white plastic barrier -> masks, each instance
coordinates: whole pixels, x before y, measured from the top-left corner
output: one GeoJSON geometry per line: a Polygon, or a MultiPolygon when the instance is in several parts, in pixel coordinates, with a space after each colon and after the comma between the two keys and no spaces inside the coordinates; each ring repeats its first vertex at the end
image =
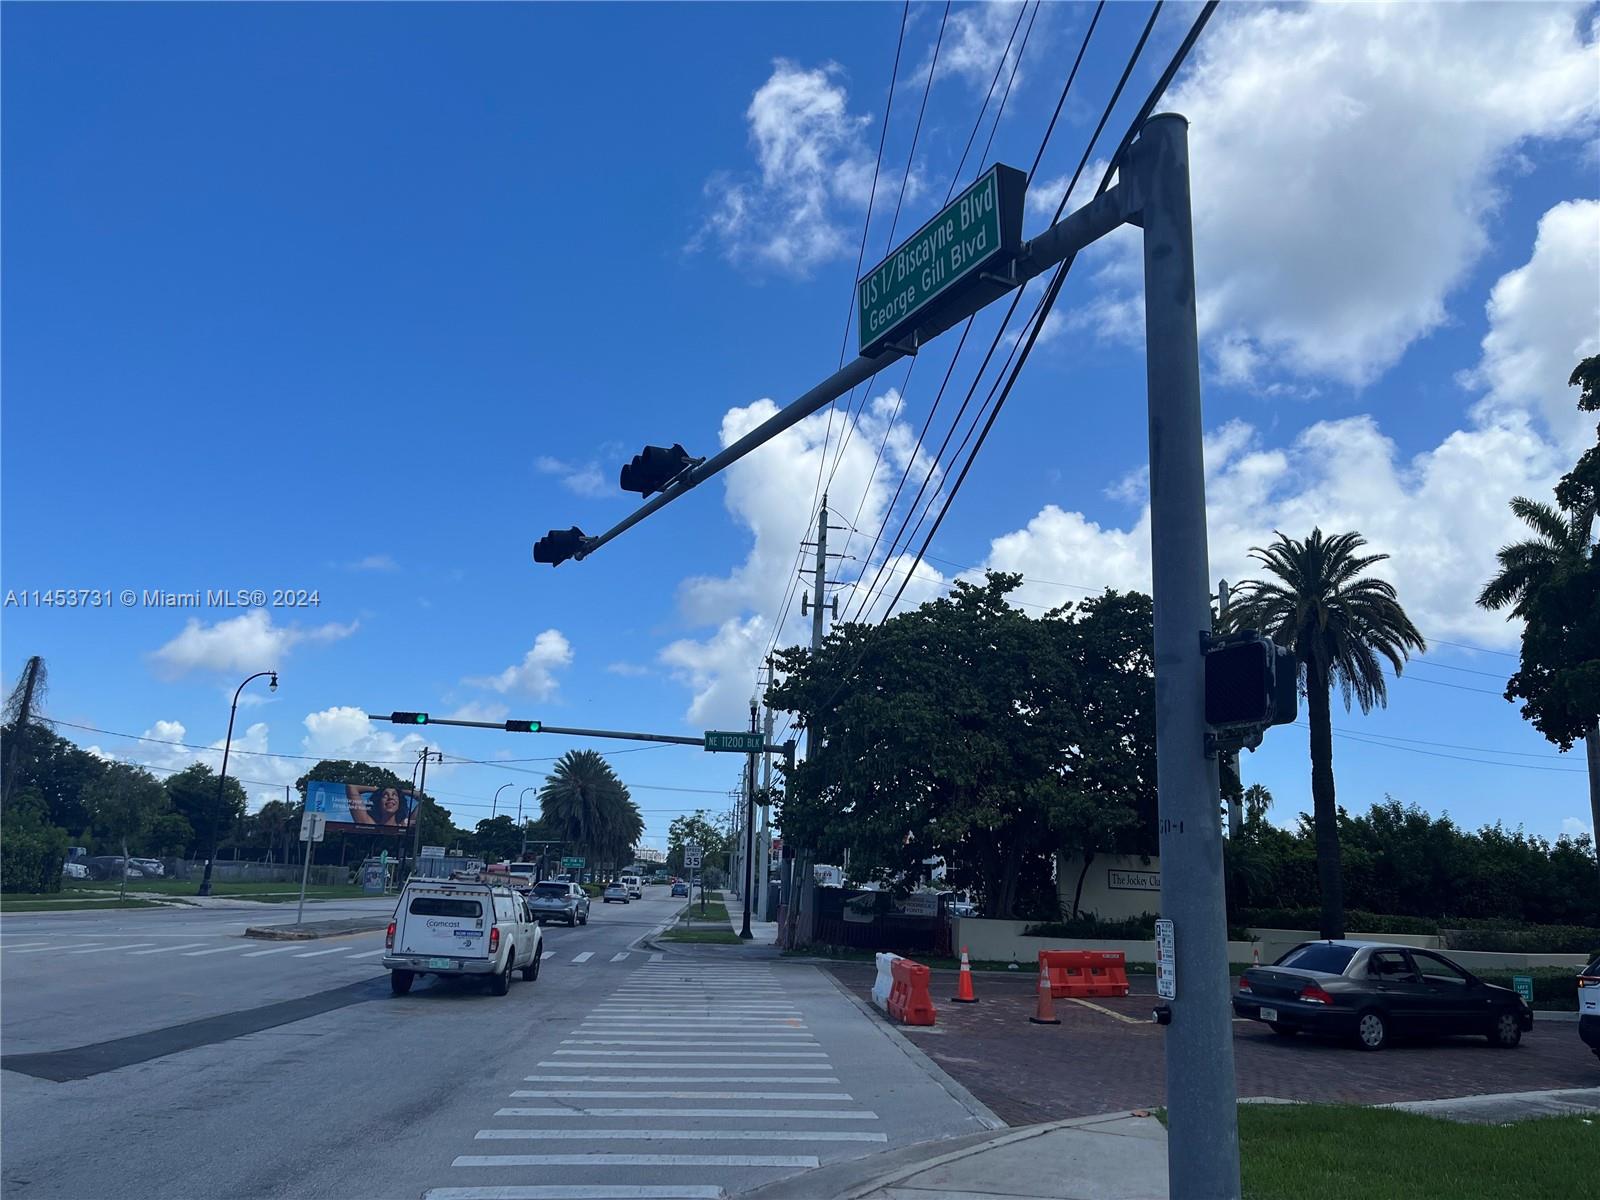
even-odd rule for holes
{"type": "Polygon", "coordinates": [[[882,1010],[887,1011],[887,1004],[892,985],[892,963],[901,957],[892,953],[877,953],[875,957],[876,965],[876,978],[871,994],[873,1003],[882,1010]]]}

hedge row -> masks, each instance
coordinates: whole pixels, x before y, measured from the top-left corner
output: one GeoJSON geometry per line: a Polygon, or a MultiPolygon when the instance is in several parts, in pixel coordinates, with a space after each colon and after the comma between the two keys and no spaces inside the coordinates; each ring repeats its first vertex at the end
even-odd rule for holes
{"type": "Polygon", "coordinates": [[[0,891],[8,893],[52,893],[61,891],[63,865],[67,856],[68,838],[66,832],[53,826],[39,825],[22,825],[6,829],[0,844],[0,891]]]}
{"type": "Polygon", "coordinates": [[[1577,1010],[1577,990],[1575,973],[1570,968],[1545,967],[1519,970],[1512,969],[1476,970],[1472,972],[1486,982],[1509,988],[1513,987],[1512,977],[1516,975],[1531,976],[1533,984],[1533,1007],[1537,1009],[1573,1011],[1577,1010]]]}
{"type": "Polygon", "coordinates": [[[1462,920],[1445,923],[1440,933],[1446,947],[1454,950],[1542,953],[1600,954],[1600,930],[1591,927],[1559,925],[1531,926],[1485,920],[1470,921],[1462,920]]]}
{"type": "MultiPolygon", "coordinates": [[[[1345,916],[1345,930],[1370,933],[1438,935],[1438,921],[1423,918],[1372,913],[1360,910],[1347,910],[1345,916]]],[[[1321,925],[1321,910],[1314,908],[1290,908],[1286,909],[1244,909],[1235,914],[1235,919],[1243,926],[1278,929],[1319,930],[1321,925]]]]}

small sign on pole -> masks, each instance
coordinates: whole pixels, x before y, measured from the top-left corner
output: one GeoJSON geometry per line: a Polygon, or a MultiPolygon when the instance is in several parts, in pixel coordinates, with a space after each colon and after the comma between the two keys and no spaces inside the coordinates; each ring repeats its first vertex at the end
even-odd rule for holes
{"type": "Polygon", "coordinates": [[[1174,922],[1169,919],[1158,919],[1155,923],[1155,936],[1157,979],[1157,994],[1162,999],[1171,1000],[1176,998],[1175,944],[1174,922]]]}
{"type": "Polygon", "coordinates": [[[1525,975],[1513,975],[1512,980],[1514,989],[1524,1002],[1531,1006],[1533,999],[1533,977],[1525,975]]]}
{"type": "Polygon", "coordinates": [[[308,811],[303,814],[300,827],[299,840],[313,842],[322,842],[325,838],[327,818],[325,813],[308,811]]]}
{"type": "Polygon", "coordinates": [[[711,752],[761,753],[765,744],[764,734],[759,731],[704,731],[704,750],[711,752]]]}

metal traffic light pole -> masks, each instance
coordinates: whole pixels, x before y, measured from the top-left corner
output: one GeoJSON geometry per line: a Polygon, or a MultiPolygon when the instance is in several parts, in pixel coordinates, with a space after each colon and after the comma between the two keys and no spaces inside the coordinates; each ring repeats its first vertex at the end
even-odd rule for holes
{"type": "MultiPolygon", "coordinates": [[[[1002,275],[985,273],[963,292],[914,320],[898,341],[845,366],[718,454],[679,475],[668,487],[600,536],[571,538],[571,557],[581,559],[883,368],[1127,222],[1143,228],[1144,246],[1159,823],[1163,878],[1162,911],[1175,923],[1173,995],[1158,1014],[1166,1028],[1169,1188],[1173,1200],[1230,1200],[1239,1196],[1237,1123],[1217,767],[1206,746],[1204,649],[1211,627],[1187,121],[1179,115],[1152,116],[1114,158],[1118,182],[1022,246],[1002,275]]],[[[1215,5],[1209,4],[1141,113],[1153,106],[1215,5]]]]}

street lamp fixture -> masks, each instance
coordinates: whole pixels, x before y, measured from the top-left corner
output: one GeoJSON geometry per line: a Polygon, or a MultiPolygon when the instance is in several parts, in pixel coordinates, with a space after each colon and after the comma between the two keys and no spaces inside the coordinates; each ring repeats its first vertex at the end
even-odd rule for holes
{"type": "Polygon", "coordinates": [[[509,787],[514,786],[514,783],[507,783],[502,785],[495,793],[491,811],[491,820],[495,819],[499,794],[509,787]]]}
{"type": "Polygon", "coordinates": [[[207,853],[202,880],[197,895],[203,897],[210,896],[214,862],[217,854],[220,820],[223,809],[223,801],[232,730],[234,725],[239,697],[244,687],[257,678],[270,677],[269,691],[276,692],[279,678],[275,669],[256,673],[242,681],[236,690],[231,707],[223,757],[219,774],[216,798],[211,816],[207,853]]]}

